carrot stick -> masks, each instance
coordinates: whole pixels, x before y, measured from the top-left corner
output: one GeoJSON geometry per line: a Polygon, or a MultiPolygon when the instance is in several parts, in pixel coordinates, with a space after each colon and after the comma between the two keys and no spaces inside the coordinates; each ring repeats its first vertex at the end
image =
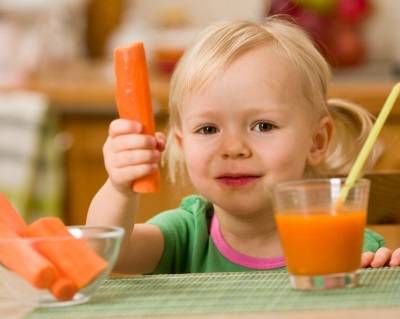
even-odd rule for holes
{"type": "Polygon", "coordinates": [[[71,300],[78,290],[78,288],[74,282],[64,275],[63,274],[59,274],[55,281],[54,280],[49,289],[50,291],[58,301],[64,301],[71,300]]]}
{"type": "Polygon", "coordinates": [[[56,276],[57,272],[55,266],[33,248],[31,243],[23,241],[21,237],[11,227],[6,224],[0,223],[0,239],[16,239],[21,238],[21,242],[5,242],[7,241],[0,242],[0,262],[4,264],[5,266],[19,275],[35,287],[39,289],[49,288],[56,276]]]}
{"type": "MultiPolygon", "coordinates": [[[[144,47],[142,42],[138,42],[131,45],[117,47],[114,51],[114,61],[116,80],[116,102],[119,114],[121,118],[137,121],[143,125],[143,134],[155,135],[155,125],[151,99],[148,74],[144,47]]],[[[157,169],[154,173],[143,177],[135,181],[132,186],[133,191],[140,193],[151,193],[160,192],[161,188],[160,177],[160,173],[157,169]]]]}
{"type": "Polygon", "coordinates": [[[61,239],[57,242],[41,242],[35,246],[38,250],[54,264],[60,272],[73,281],[73,282],[79,289],[85,286],[93,280],[97,275],[108,267],[108,262],[98,255],[89,247],[84,239],[78,239],[71,235],[61,219],[54,217],[43,217],[28,225],[26,235],[30,237],[58,237],[61,239]]]}
{"type": "MultiPolygon", "coordinates": [[[[7,243],[6,250],[1,248],[4,244],[0,244],[0,261],[9,268],[17,273],[24,278],[34,286],[39,289],[48,288],[58,301],[63,301],[70,300],[74,296],[78,289],[76,285],[67,277],[57,272],[55,267],[29,244],[20,242],[21,243],[7,243]],[[29,266],[36,266],[34,261],[38,258],[46,261],[52,268],[52,274],[46,274],[46,268],[41,269],[39,266],[36,270],[30,267],[26,269],[25,264],[29,266]],[[15,261],[8,260],[11,256],[15,257],[15,252],[23,254],[27,253],[25,250],[29,251],[27,256],[23,257],[24,259],[19,261],[16,269],[15,261]],[[40,274],[31,276],[30,271],[36,271],[40,274]],[[13,245],[17,248],[10,254],[13,245]],[[33,254],[37,256],[34,260],[31,256],[33,254]],[[40,279],[42,275],[46,279],[40,279]],[[50,284],[52,276],[54,278],[50,284]],[[20,270],[19,266],[23,266],[20,270]]],[[[17,238],[25,234],[27,226],[25,221],[9,201],[4,194],[0,193],[0,238],[17,238]]]]}
{"type": "Polygon", "coordinates": [[[0,223],[7,225],[14,231],[18,234],[21,235],[23,234],[27,226],[27,225],[23,218],[22,217],[13,206],[3,193],[0,193],[0,223]]]}

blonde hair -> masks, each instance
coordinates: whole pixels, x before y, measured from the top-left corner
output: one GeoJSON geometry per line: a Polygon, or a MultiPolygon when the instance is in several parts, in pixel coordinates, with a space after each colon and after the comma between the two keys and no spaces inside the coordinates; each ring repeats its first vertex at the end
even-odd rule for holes
{"type": "MultiPolygon", "coordinates": [[[[185,178],[185,161],[174,137],[174,131],[181,128],[181,113],[184,102],[186,96],[210,85],[217,77],[223,73],[236,58],[254,48],[264,45],[271,45],[289,63],[293,70],[293,76],[297,76],[304,95],[310,107],[308,111],[313,120],[317,121],[325,116],[331,116],[334,123],[334,130],[333,137],[324,161],[315,167],[307,167],[304,174],[304,178],[313,178],[331,175],[342,175],[347,173],[352,164],[373,124],[373,118],[365,109],[345,101],[334,99],[327,101],[327,86],[331,73],[329,65],[314,45],[307,34],[293,23],[280,17],[269,17],[261,24],[257,24],[250,21],[237,20],[220,22],[209,27],[202,32],[188,48],[176,67],[172,76],[169,101],[170,120],[169,124],[170,128],[163,163],[167,163],[170,178],[174,183],[178,175],[185,178]]],[[[373,155],[364,168],[369,168],[372,164],[373,155]]]]}

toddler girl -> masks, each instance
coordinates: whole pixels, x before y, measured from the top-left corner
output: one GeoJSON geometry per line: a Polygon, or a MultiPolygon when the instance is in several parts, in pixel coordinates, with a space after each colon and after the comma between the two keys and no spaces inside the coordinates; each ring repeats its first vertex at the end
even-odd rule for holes
{"type": "MultiPolygon", "coordinates": [[[[109,178],[92,201],[86,224],[109,224],[125,227],[126,233],[115,271],[122,273],[178,273],[236,271],[247,271],[259,269],[281,270],[286,266],[274,219],[270,194],[271,186],[285,181],[347,174],[373,124],[370,114],[362,108],[341,100],[327,100],[327,84],[330,74],[329,66],[304,31],[286,20],[270,17],[261,25],[246,21],[228,21],[212,25],[201,33],[187,50],[177,66],[171,80],[170,103],[170,130],[166,144],[163,134],[157,133],[156,138],[141,134],[142,126],[136,122],[118,119],[111,122],[108,138],[104,146],[105,164],[109,178]],[[172,181],[184,179],[186,173],[198,194],[185,198],[179,208],[161,213],[144,224],[134,224],[140,194],[132,192],[131,186],[133,181],[154,171],[165,147],[165,156],[172,181]]],[[[366,229],[362,266],[380,267],[386,264],[396,266],[400,264],[400,249],[393,252],[383,246],[383,238],[366,229]]],[[[365,167],[370,168],[374,160],[374,152],[365,167]]]]}

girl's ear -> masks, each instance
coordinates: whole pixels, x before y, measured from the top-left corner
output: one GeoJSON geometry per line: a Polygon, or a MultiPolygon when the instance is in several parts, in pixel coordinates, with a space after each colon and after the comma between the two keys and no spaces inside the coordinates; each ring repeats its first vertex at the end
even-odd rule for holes
{"type": "Polygon", "coordinates": [[[333,124],[331,118],[326,116],[322,118],[319,122],[316,130],[312,139],[312,143],[309,154],[307,158],[307,162],[310,166],[314,166],[320,163],[324,157],[326,153],[332,137],[333,129],[333,124]]]}
{"type": "Polygon", "coordinates": [[[179,129],[175,129],[174,132],[174,137],[177,143],[177,144],[181,150],[183,148],[182,141],[182,134],[180,130],[179,129]]]}

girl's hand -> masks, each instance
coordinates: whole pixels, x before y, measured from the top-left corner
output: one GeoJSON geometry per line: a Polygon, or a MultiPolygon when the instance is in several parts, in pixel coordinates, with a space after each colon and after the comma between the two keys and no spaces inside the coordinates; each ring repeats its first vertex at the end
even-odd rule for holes
{"type": "Polygon", "coordinates": [[[400,266],[400,248],[398,248],[393,252],[389,249],[385,247],[381,247],[375,252],[377,253],[371,252],[366,252],[362,254],[361,267],[369,267],[376,268],[380,267],[387,266],[393,267],[400,266]]]}
{"type": "Polygon", "coordinates": [[[138,122],[122,119],[118,119],[111,122],[109,129],[109,135],[103,147],[103,153],[105,165],[110,180],[113,185],[119,192],[128,194],[132,192],[132,185],[133,181],[146,175],[150,174],[156,170],[161,157],[161,153],[165,148],[165,136],[161,133],[156,133],[156,137],[148,135],[141,134],[143,126],[138,122]]]}

